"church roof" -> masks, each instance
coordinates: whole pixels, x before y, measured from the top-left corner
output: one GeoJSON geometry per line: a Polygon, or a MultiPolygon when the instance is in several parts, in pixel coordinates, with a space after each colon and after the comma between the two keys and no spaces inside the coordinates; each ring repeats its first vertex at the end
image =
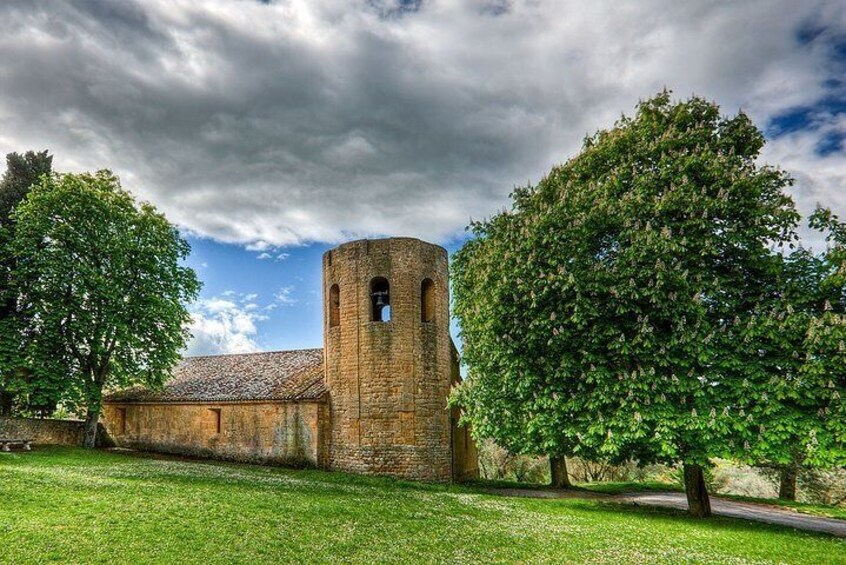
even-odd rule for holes
{"type": "Polygon", "coordinates": [[[318,400],[327,393],[323,375],[323,349],[305,349],[301,350],[197,357],[186,358],[175,368],[173,377],[167,381],[162,389],[157,391],[139,386],[128,388],[108,395],[105,400],[112,403],[167,403],[270,400],[279,401],[318,400]]]}

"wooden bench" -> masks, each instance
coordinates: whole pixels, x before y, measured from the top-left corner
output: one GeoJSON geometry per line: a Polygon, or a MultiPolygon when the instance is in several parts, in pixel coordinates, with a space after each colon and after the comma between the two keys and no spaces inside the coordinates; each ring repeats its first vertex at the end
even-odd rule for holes
{"type": "Polygon", "coordinates": [[[23,451],[31,451],[32,440],[14,439],[10,439],[0,438],[0,450],[4,452],[10,452],[12,446],[22,446],[23,451]]]}

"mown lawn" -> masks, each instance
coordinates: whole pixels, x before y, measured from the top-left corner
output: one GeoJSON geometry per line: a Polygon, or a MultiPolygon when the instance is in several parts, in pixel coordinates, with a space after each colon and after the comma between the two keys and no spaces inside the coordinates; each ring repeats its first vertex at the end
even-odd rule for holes
{"type": "Polygon", "coordinates": [[[40,449],[31,453],[0,454],[0,562],[7,563],[489,563],[810,563],[816,565],[846,562],[846,542],[831,537],[724,519],[694,521],[679,513],[628,508],[596,501],[519,499],[480,494],[472,488],[423,485],[341,474],[166,459],[68,448],[40,449]]]}

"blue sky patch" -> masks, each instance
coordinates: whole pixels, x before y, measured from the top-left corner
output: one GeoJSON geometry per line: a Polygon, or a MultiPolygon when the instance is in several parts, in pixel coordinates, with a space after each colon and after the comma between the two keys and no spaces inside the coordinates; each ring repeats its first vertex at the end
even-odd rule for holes
{"type": "Polygon", "coordinates": [[[846,36],[840,33],[834,33],[826,26],[814,23],[808,23],[799,27],[796,33],[796,41],[807,48],[812,44],[823,44],[828,54],[827,68],[829,76],[821,82],[825,95],[814,104],[789,108],[777,114],[770,119],[765,128],[765,134],[773,139],[781,136],[803,131],[819,132],[819,139],[815,147],[815,154],[824,157],[844,150],[844,134],[837,131],[831,131],[831,127],[846,111],[846,86],[842,75],[846,69],[846,36]]]}
{"type": "Polygon", "coordinates": [[[826,156],[843,151],[844,147],[844,139],[846,139],[846,134],[839,132],[829,132],[822,136],[815,148],[816,153],[821,156],[826,156]]]}
{"type": "MultiPolygon", "coordinates": [[[[319,347],[323,346],[322,271],[322,254],[335,245],[313,243],[305,246],[248,250],[242,246],[221,243],[210,239],[188,237],[192,252],[187,262],[196,272],[204,284],[198,304],[193,307],[195,315],[208,317],[213,320],[215,316],[232,314],[204,310],[202,306],[212,301],[226,301],[254,322],[257,332],[245,335],[261,350],[282,350],[319,347]]],[[[450,255],[462,246],[461,240],[445,245],[450,255]]],[[[189,352],[193,354],[213,354],[221,351],[205,349],[189,352]]],[[[453,321],[451,329],[457,345],[457,327],[453,321]]]]}
{"type": "Polygon", "coordinates": [[[765,132],[767,136],[773,138],[803,130],[815,130],[832,118],[846,113],[846,98],[832,96],[821,100],[816,105],[792,108],[774,116],[769,122],[765,132]]]}

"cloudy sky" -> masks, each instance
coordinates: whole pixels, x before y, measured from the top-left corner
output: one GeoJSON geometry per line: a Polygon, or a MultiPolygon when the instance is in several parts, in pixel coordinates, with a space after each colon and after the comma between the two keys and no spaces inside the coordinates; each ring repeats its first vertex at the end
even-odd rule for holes
{"type": "Polygon", "coordinates": [[[793,193],[803,212],[822,202],[846,217],[846,4],[836,1],[589,0],[585,1],[503,0],[217,0],[3,0],[0,4],[0,153],[49,148],[60,171],[112,168],[133,193],[156,204],[189,235],[194,251],[191,261],[206,285],[195,311],[193,354],[321,346],[320,254],[334,244],[357,237],[410,235],[458,248],[467,222],[506,206],[511,188],[538,180],[550,167],[576,153],[585,134],[607,126],[641,100],[666,87],[682,98],[694,93],[718,101],[726,114],[746,110],[770,138],[763,160],[789,170],[798,181],[793,193]]]}

